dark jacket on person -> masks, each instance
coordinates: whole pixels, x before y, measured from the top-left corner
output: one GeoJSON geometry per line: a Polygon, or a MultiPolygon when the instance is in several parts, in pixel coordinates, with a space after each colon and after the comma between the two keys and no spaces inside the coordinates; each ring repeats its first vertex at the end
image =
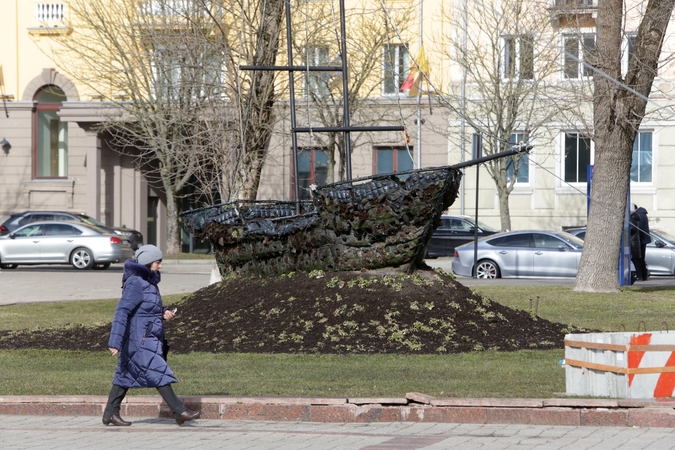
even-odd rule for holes
{"type": "Polygon", "coordinates": [[[638,259],[642,257],[642,249],[640,243],[640,238],[639,223],[640,219],[638,214],[634,212],[630,214],[630,243],[631,259],[638,259]]]}
{"type": "Polygon", "coordinates": [[[124,265],[123,292],[115,312],[108,346],[120,350],[117,369],[112,384],[127,388],[158,387],[177,382],[176,378],[163,357],[164,328],[163,323],[163,316],[165,309],[157,285],[161,279],[160,273],[152,270],[134,260],[127,260],[124,265]]]}
{"type": "Polygon", "coordinates": [[[640,242],[643,247],[645,245],[653,241],[649,233],[649,229],[648,212],[644,207],[640,207],[635,211],[639,218],[640,242]]]}

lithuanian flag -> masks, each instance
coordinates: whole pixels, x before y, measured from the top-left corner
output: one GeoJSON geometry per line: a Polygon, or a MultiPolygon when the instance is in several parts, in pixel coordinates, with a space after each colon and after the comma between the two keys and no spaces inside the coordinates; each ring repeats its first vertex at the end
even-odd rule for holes
{"type": "Polygon", "coordinates": [[[423,45],[413,61],[413,66],[410,71],[408,76],[400,88],[400,91],[410,90],[409,95],[417,95],[423,75],[428,73],[428,65],[423,45]]]}

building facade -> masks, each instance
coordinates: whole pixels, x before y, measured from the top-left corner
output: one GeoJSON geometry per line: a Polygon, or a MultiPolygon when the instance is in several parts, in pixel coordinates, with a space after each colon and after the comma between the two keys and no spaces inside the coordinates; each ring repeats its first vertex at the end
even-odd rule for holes
{"type": "MultiPolygon", "coordinates": [[[[478,69],[467,72],[462,65],[461,41],[494,42],[495,56],[485,55],[492,65],[484,70],[500,73],[500,82],[542,80],[548,89],[557,88],[547,98],[553,103],[575,99],[566,111],[559,111],[537,124],[535,133],[527,120],[517,119],[506,141],[527,140],[535,149],[518,167],[504,168],[507,178],[514,181],[509,203],[512,229],[561,229],[586,225],[588,166],[593,164],[592,107],[588,94],[593,74],[583,62],[594,45],[596,4],[594,0],[553,0],[536,12],[545,16],[544,27],[515,31],[509,21],[500,22],[504,11],[478,11],[483,18],[494,12],[494,29],[489,32],[461,8],[464,3],[439,0],[423,4],[405,0],[387,0],[387,14],[404,13],[410,22],[406,30],[391,29],[379,49],[368,56],[378,62],[363,90],[371,112],[380,111],[379,124],[406,126],[406,133],[354,133],[351,159],[353,177],[457,163],[471,158],[471,133],[487,129],[477,105],[492,101],[480,88],[478,69]],[[425,77],[413,76],[414,89],[400,89],[409,77],[423,71],[425,77]],[[416,98],[418,83],[424,94],[416,98]]],[[[126,226],[143,232],[146,242],[162,245],[166,242],[166,207],[162,191],[152,187],[143,171],[137,167],[133,157],[115,152],[96,126],[102,119],[100,109],[105,100],[60,72],[50,54],[50,40],[73,32],[67,26],[68,2],[57,0],[45,4],[38,1],[7,0],[0,5],[0,11],[9,25],[0,29],[0,90],[3,102],[0,114],[0,137],[12,146],[0,155],[0,218],[28,209],[53,209],[84,212],[111,226],[126,226]]],[[[671,150],[675,122],[672,116],[675,76],[671,64],[661,66],[648,107],[649,112],[637,135],[631,179],[631,201],[648,209],[652,226],[675,234],[675,178],[669,175],[675,162],[671,150]]],[[[273,138],[266,157],[258,199],[291,199],[295,197],[289,103],[283,98],[277,101],[273,138]]],[[[486,166],[466,169],[461,195],[448,212],[473,215],[477,195],[479,220],[500,228],[500,197],[486,166]]],[[[306,198],[309,185],[338,179],[337,168],[328,174],[328,151],[307,135],[301,139],[298,162],[300,197],[306,198]]],[[[301,51],[307,64],[325,65],[340,57],[334,49],[314,44],[301,51]]],[[[303,100],[327,87],[309,76],[296,78],[296,97],[303,100]]],[[[639,20],[630,16],[626,18],[625,63],[629,61],[639,20]]],[[[365,3],[348,2],[347,9],[382,12],[379,2],[365,3]]],[[[323,126],[315,111],[302,118],[300,126],[323,126]]],[[[669,34],[663,50],[666,57],[675,45],[675,39],[669,34]]],[[[352,118],[351,125],[361,125],[363,112],[352,118]]],[[[348,60],[360,50],[348,46],[348,60]]],[[[348,40],[354,40],[354,30],[348,30],[348,40]]]]}

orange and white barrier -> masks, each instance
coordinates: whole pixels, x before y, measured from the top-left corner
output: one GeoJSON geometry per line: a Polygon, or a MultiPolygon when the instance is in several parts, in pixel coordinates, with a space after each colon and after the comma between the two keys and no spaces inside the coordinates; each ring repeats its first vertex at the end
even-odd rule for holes
{"type": "Polygon", "coordinates": [[[566,389],[567,395],[637,399],[673,397],[675,389],[675,333],[661,332],[638,332],[636,333],[605,333],[571,334],[565,336],[566,389]]]}

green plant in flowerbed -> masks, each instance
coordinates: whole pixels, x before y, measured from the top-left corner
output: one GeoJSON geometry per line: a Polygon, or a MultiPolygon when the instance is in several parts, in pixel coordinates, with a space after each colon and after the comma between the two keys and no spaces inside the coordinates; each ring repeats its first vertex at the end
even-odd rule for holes
{"type": "MultiPolygon", "coordinates": [[[[297,273],[265,278],[231,276],[219,283],[200,290],[182,300],[177,317],[166,324],[166,332],[170,339],[173,353],[204,352],[359,354],[395,353],[400,354],[445,354],[481,350],[558,349],[563,347],[564,333],[575,330],[563,324],[548,321],[525,311],[511,309],[473,292],[443,272],[429,270],[408,274],[392,272],[344,272],[328,275],[323,272],[297,273]]],[[[96,327],[81,326],[69,328],[11,332],[0,337],[0,348],[54,348],[76,350],[102,350],[106,348],[109,324],[96,327]]]]}
{"type": "MultiPolygon", "coordinates": [[[[176,328],[166,331],[175,348],[179,328],[196,328],[191,336],[200,342],[220,316],[228,319],[216,327],[237,330],[240,345],[270,339],[307,346],[307,335],[287,328],[280,331],[268,330],[257,339],[260,328],[248,330],[245,325],[253,315],[279,321],[291,313],[302,316],[304,297],[313,301],[331,296],[330,306],[340,314],[324,314],[335,328],[327,336],[337,336],[341,354],[301,352],[271,353],[234,352],[234,347],[218,353],[211,350],[169,355],[170,363],[180,380],[176,390],[181,395],[384,396],[400,396],[414,390],[437,396],[476,397],[549,397],[564,390],[565,377],[557,362],[564,356],[562,342],[546,350],[493,351],[456,327],[455,336],[468,351],[456,354],[410,350],[409,343],[424,343],[425,333],[435,336],[429,319],[444,320],[442,310],[475,309],[471,317],[454,315],[454,321],[465,321],[469,330],[486,325],[513,326],[498,318],[494,308],[504,304],[516,309],[519,318],[527,317],[535,325],[549,320],[612,332],[622,323],[630,331],[645,323],[649,330],[658,329],[662,322],[672,323],[674,288],[637,286],[623,289],[618,295],[574,293],[569,286],[485,286],[468,289],[437,272],[424,272],[410,276],[392,273],[359,273],[348,279],[318,272],[310,276],[289,276],[256,280],[232,278],[182,299],[178,296],[164,296],[165,304],[180,306],[176,328]],[[387,306],[389,320],[380,320],[386,345],[405,350],[398,354],[359,354],[340,349],[355,327],[370,325],[365,316],[371,308],[346,300],[359,291],[387,306]],[[399,308],[405,306],[415,320],[401,323],[401,314],[390,314],[393,301],[399,308]],[[210,304],[209,296],[229,303],[222,312],[219,303],[210,304]],[[419,293],[396,300],[414,286],[419,293]],[[401,330],[412,330],[400,340],[401,330]],[[455,299],[460,293],[471,301],[455,299]],[[425,319],[426,311],[436,313],[425,319]]],[[[101,301],[85,301],[1,306],[0,334],[14,333],[2,341],[2,347],[23,350],[0,350],[0,395],[107,394],[116,361],[105,349],[111,320],[117,299],[101,301]],[[41,350],[34,347],[68,348],[72,344],[84,350],[41,350]],[[79,339],[74,340],[60,333],[67,330],[79,339]],[[32,335],[43,335],[39,340],[23,339],[32,335]],[[90,334],[81,330],[99,330],[90,334]]],[[[297,321],[297,329],[315,329],[317,320],[297,321]]],[[[154,391],[135,390],[131,393],[156,395],[154,391]]],[[[216,338],[215,347],[227,334],[221,332],[216,338]]],[[[560,326],[561,333],[579,329],[560,326]]],[[[546,338],[535,340],[539,349],[546,338]]]]}

